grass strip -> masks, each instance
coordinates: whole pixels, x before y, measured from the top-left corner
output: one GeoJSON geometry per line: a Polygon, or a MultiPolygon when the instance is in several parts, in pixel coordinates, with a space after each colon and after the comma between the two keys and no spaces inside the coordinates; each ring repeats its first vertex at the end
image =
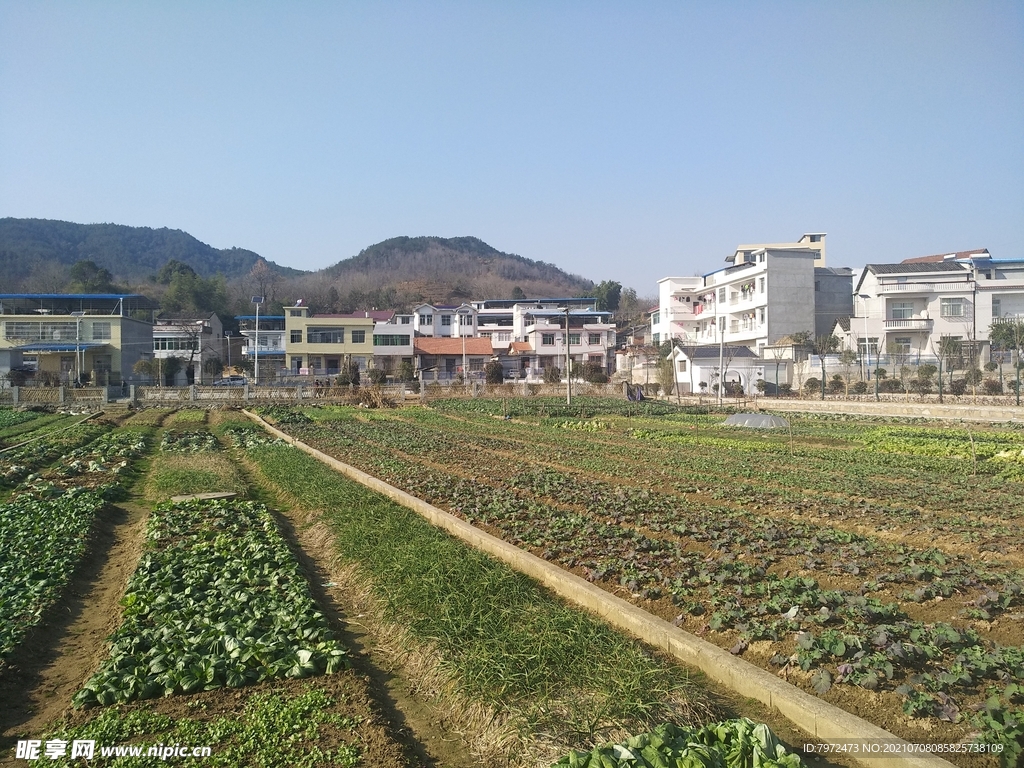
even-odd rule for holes
{"type": "Polygon", "coordinates": [[[333,529],[341,557],[360,566],[392,621],[407,626],[411,636],[436,648],[449,665],[464,695],[523,721],[525,727],[565,746],[589,745],[599,736],[647,730],[666,719],[688,725],[708,718],[705,695],[681,667],[655,657],[639,643],[585,613],[564,604],[533,581],[438,530],[411,511],[347,479],[290,446],[263,446],[248,451],[267,478],[309,508],[322,510],[333,529]]]}
{"type": "Polygon", "coordinates": [[[234,492],[245,495],[247,486],[236,465],[227,458],[215,453],[189,454],[164,452],[155,462],[145,486],[144,496],[152,502],[164,501],[171,496],[212,492],[234,492]]]}
{"type": "Polygon", "coordinates": [[[203,409],[188,408],[174,411],[165,419],[165,426],[191,426],[202,425],[206,423],[207,415],[207,411],[203,409]]]}

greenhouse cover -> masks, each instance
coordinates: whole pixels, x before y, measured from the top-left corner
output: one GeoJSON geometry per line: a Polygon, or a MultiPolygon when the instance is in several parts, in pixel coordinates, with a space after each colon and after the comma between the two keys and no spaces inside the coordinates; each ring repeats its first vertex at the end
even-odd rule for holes
{"type": "Polygon", "coordinates": [[[785,428],[789,427],[789,422],[785,419],[778,416],[768,414],[746,413],[738,413],[730,416],[725,420],[724,424],[728,426],[739,426],[753,428],[785,428]]]}

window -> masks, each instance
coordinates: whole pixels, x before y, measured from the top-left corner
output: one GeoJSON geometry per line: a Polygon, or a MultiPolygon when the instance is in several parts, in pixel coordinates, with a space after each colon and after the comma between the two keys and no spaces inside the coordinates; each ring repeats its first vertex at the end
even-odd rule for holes
{"type": "Polygon", "coordinates": [[[452,324],[451,319],[451,315],[443,314],[441,317],[441,325],[444,327],[450,327],[452,324]]]}
{"type": "Polygon", "coordinates": [[[766,310],[760,307],[759,312],[758,320],[759,318],[759,324],[763,325],[766,320],[766,310]]]}
{"type": "Polygon", "coordinates": [[[653,344],[656,345],[660,344],[660,335],[659,333],[655,333],[654,335],[653,333],[653,344]]]}
{"type": "Polygon", "coordinates": [[[472,326],[473,322],[473,317],[469,314],[459,314],[459,325],[464,326],[472,326]]]}
{"type": "Polygon", "coordinates": [[[907,337],[894,337],[893,344],[894,349],[897,353],[908,354],[911,352],[911,338],[907,337]]]}
{"type": "Polygon", "coordinates": [[[878,337],[858,337],[858,353],[862,358],[866,356],[878,356],[878,337]]]}
{"type": "Polygon", "coordinates": [[[759,280],[759,292],[763,294],[765,291],[766,285],[766,281],[764,277],[760,277],[759,280]]]}
{"type": "Polygon", "coordinates": [[[997,298],[992,298],[992,314],[993,318],[1000,317],[1001,315],[1001,299],[997,298]]]}
{"type": "Polygon", "coordinates": [[[410,324],[411,318],[410,316],[402,316],[401,319],[400,323],[404,325],[406,324],[410,324]]]}
{"type": "Polygon", "coordinates": [[[307,331],[307,344],[341,344],[345,342],[345,329],[342,327],[310,327],[307,331]]]}
{"type": "Polygon", "coordinates": [[[660,322],[660,312],[656,312],[652,313],[651,320],[652,325],[658,325],[660,322]]]}
{"type": "Polygon", "coordinates": [[[569,333],[569,344],[573,346],[579,346],[581,343],[581,333],[569,333]]]}
{"type": "Polygon", "coordinates": [[[758,254],[758,260],[757,258],[758,263],[764,263],[765,259],[765,254],[766,253],[762,252],[758,254]]]}
{"type": "Polygon", "coordinates": [[[365,330],[353,330],[351,336],[351,343],[356,344],[360,344],[365,343],[365,337],[366,333],[365,330]]]}
{"type": "Polygon", "coordinates": [[[298,343],[302,343],[302,330],[292,330],[290,333],[290,343],[296,344],[298,343]]]}
{"type": "Polygon", "coordinates": [[[323,360],[321,357],[311,356],[309,359],[309,367],[316,371],[323,370],[323,360]]]}
{"type": "Polygon", "coordinates": [[[432,314],[419,314],[419,321],[420,325],[431,326],[433,322],[432,314]]]}
{"type": "Polygon", "coordinates": [[[815,243],[820,242],[822,236],[819,234],[813,234],[809,236],[809,238],[810,242],[815,243]]]}
{"type": "Polygon", "coordinates": [[[112,355],[97,355],[93,357],[93,369],[98,372],[110,373],[112,370],[112,355]]]}
{"type": "Polygon", "coordinates": [[[410,342],[410,336],[402,334],[375,334],[373,337],[374,346],[408,346],[410,342]]]}
{"type": "Polygon", "coordinates": [[[303,358],[300,356],[293,356],[291,359],[292,369],[295,374],[298,374],[300,370],[303,366],[303,358]]]}
{"type": "Polygon", "coordinates": [[[959,318],[964,316],[964,300],[961,298],[942,298],[940,301],[940,311],[942,317],[950,317],[959,318]]]}
{"type": "Polygon", "coordinates": [[[718,292],[718,301],[723,304],[726,300],[726,287],[721,287],[718,292]]]}
{"type": "Polygon", "coordinates": [[[820,281],[816,280],[815,282],[814,280],[814,288],[815,292],[820,292],[820,281]]]}
{"type": "Polygon", "coordinates": [[[598,333],[590,333],[588,336],[588,343],[591,345],[597,345],[601,344],[602,334],[598,333]]]}
{"type": "Polygon", "coordinates": [[[111,340],[111,322],[92,322],[92,336],[93,340],[111,340]]]}
{"type": "Polygon", "coordinates": [[[911,319],[913,316],[913,302],[894,302],[890,304],[891,318],[892,320],[911,319]]]}
{"type": "Polygon", "coordinates": [[[289,309],[289,316],[294,317],[301,317],[302,315],[302,311],[297,309],[289,309]]]}
{"type": "Polygon", "coordinates": [[[678,360],[677,363],[677,368],[678,372],[683,373],[687,371],[687,360],[678,360]]]}
{"type": "Polygon", "coordinates": [[[542,336],[542,345],[547,346],[553,346],[555,342],[555,334],[551,333],[543,333],[542,336]]]}

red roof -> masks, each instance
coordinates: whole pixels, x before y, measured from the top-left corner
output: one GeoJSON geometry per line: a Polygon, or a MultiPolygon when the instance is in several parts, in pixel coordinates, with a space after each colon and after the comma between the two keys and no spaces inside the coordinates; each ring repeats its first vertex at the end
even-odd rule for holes
{"type": "Polygon", "coordinates": [[[906,259],[901,262],[905,264],[914,263],[925,263],[942,262],[948,258],[957,259],[965,259],[974,256],[985,255],[989,255],[988,249],[976,249],[973,250],[957,252],[950,254],[940,254],[906,259]]]}
{"type": "MultiPolygon", "coordinates": [[[[448,337],[414,337],[413,342],[415,354],[436,356],[441,355],[459,356],[463,354],[463,339],[448,337]]],[[[489,356],[493,355],[491,341],[485,338],[471,337],[465,337],[465,354],[474,356],[485,355],[489,356]]]]}
{"type": "Polygon", "coordinates": [[[533,352],[533,346],[528,342],[512,342],[509,347],[509,354],[528,353],[533,352]]]}

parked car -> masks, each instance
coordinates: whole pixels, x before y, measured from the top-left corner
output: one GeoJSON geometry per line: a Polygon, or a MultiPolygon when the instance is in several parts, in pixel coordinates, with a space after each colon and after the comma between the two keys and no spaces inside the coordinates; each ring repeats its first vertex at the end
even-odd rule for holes
{"type": "Polygon", "coordinates": [[[236,375],[232,375],[213,382],[213,386],[244,386],[247,382],[247,378],[244,376],[236,375]]]}

